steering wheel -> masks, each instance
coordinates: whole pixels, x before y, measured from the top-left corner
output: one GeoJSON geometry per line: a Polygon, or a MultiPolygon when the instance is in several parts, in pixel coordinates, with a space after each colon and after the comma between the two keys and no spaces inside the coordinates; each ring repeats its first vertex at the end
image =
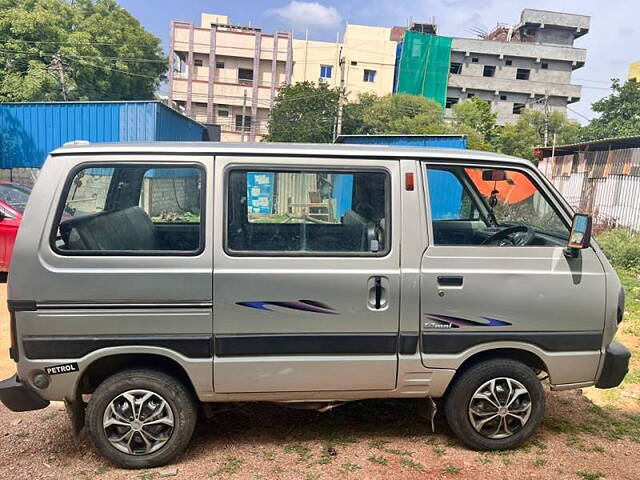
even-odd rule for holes
{"type": "Polygon", "coordinates": [[[536,235],[534,229],[525,225],[517,225],[519,226],[508,227],[497,232],[482,242],[482,245],[505,246],[527,246],[533,241],[536,235]]]}

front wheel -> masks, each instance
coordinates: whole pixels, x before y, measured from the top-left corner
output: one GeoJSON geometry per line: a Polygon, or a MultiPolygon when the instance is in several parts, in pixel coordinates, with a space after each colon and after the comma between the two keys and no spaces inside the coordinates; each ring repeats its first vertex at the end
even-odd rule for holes
{"type": "Polygon", "coordinates": [[[110,377],[100,384],[93,394],[87,408],[87,417],[88,429],[96,448],[106,457],[118,466],[125,468],[149,468],[165,465],[175,458],[187,445],[194,431],[197,415],[196,405],[192,394],[180,381],[164,373],[152,370],[140,369],[123,371],[110,377]]]}
{"type": "Polygon", "coordinates": [[[475,449],[482,450],[498,450],[516,448],[530,437],[542,421],[545,405],[545,393],[539,380],[531,368],[517,361],[506,359],[494,359],[479,363],[462,373],[456,381],[448,395],[445,405],[445,414],[450,427],[462,442],[475,449]]]}

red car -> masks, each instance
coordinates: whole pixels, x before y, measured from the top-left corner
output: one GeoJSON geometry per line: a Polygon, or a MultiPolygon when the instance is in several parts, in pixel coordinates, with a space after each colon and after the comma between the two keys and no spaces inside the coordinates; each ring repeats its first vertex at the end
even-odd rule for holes
{"type": "Polygon", "coordinates": [[[9,270],[10,261],[17,233],[31,190],[30,188],[19,184],[4,181],[0,181],[0,272],[5,272],[9,270]]]}

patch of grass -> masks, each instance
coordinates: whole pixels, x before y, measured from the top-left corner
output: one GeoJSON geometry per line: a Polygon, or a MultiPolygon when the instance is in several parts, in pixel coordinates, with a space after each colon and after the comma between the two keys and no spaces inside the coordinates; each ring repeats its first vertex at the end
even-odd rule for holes
{"type": "Polygon", "coordinates": [[[505,466],[509,466],[513,464],[512,460],[505,458],[502,461],[502,462],[505,466]]]}
{"type": "Polygon", "coordinates": [[[20,432],[15,435],[17,439],[25,439],[29,437],[29,433],[25,432],[20,432]]]}
{"type": "Polygon", "coordinates": [[[390,454],[403,457],[412,455],[412,452],[409,451],[404,449],[386,448],[384,451],[390,454]]]}
{"type": "Polygon", "coordinates": [[[317,480],[320,478],[320,474],[318,473],[306,473],[304,477],[304,480],[317,480]]]}
{"type": "Polygon", "coordinates": [[[236,457],[228,457],[218,468],[209,474],[210,477],[215,476],[226,474],[234,474],[238,472],[238,471],[245,462],[244,460],[236,457]]]}
{"type": "Polygon", "coordinates": [[[273,451],[270,450],[262,452],[263,458],[264,460],[271,461],[275,460],[276,456],[276,453],[273,451]]]}
{"type": "Polygon", "coordinates": [[[445,474],[452,474],[454,475],[460,473],[462,469],[459,467],[449,464],[445,466],[444,471],[445,474]]]}
{"type": "Polygon", "coordinates": [[[345,463],[341,465],[341,470],[344,472],[353,472],[361,469],[362,468],[360,465],[352,463],[345,463]]]}
{"type": "Polygon", "coordinates": [[[610,262],[617,267],[632,270],[637,272],[640,271],[640,235],[636,234],[632,234],[624,230],[618,229],[600,234],[597,238],[598,243],[605,253],[610,262]]]}
{"type": "Polygon", "coordinates": [[[576,434],[570,434],[567,440],[566,445],[572,447],[583,452],[589,452],[604,453],[604,448],[599,445],[588,446],[583,440],[583,439],[576,434]]]}
{"type": "Polygon", "coordinates": [[[287,453],[292,453],[298,455],[298,462],[305,462],[309,461],[310,457],[310,449],[304,445],[298,443],[293,444],[289,444],[284,447],[284,451],[287,453]]]}
{"type": "Polygon", "coordinates": [[[148,472],[144,472],[138,475],[138,478],[141,480],[150,480],[154,479],[157,475],[157,472],[147,471],[148,472]]]}
{"type": "Polygon", "coordinates": [[[380,450],[384,450],[386,447],[390,442],[385,440],[380,439],[376,439],[369,442],[369,447],[374,448],[380,450]]]}
{"type": "Polygon", "coordinates": [[[544,420],[544,425],[556,432],[572,434],[576,434],[579,430],[578,426],[564,419],[556,417],[551,417],[544,420]]]}
{"type": "Polygon", "coordinates": [[[56,417],[57,416],[57,412],[54,411],[41,417],[41,420],[45,421],[49,421],[56,417]]]}
{"type": "Polygon", "coordinates": [[[544,467],[548,462],[548,461],[546,458],[542,457],[538,457],[533,461],[533,465],[540,468],[544,467]]]}
{"type": "Polygon", "coordinates": [[[409,458],[403,457],[400,460],[400,465],[406,468],[418,471],[424,471],[425,469],[424,465],[409,458]]]}
{"type": "Polygon", "coordinates": [[[577,476],[583,480],[600,480],[606,478],[606,475],[600,472],[592,472],[588,470],[581,470],[576,472],[577,476]]]}
{"type": "Polygon", "coordinates": [[[441,457],[445,455],[446,454],[446,450],[444,448],[436,446],[433,446],[432,449],[433,454],[437,456],[437,457],[441,457]]]}
{"type": "Polygon", "coordinates": [[[486,464],[491,463],[491,459],[486,455],[480,455],[480,456],[476,458],[476,461],[482,464],[486,464]]]}
{"type": "Polygon", "coordinates": [[[380,456],[372,456],[367,459],[372,463],[380,465],[388,465],[388,460],[386,457],[380,456]]]}

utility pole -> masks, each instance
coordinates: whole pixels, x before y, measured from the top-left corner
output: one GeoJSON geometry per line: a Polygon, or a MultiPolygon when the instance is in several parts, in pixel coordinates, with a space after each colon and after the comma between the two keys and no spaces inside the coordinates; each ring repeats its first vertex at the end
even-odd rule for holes
{"type": "Polygon", "coordinates": [[[345,90],[345,65],[346,63],[345,59],[342,55],[342,46],[339,53],[340,84],[339,92],[338,107],[336,121],[336,125],[334,135],[334,141],[341,134],[343,119],[343,113],[345,90]]]}
{"type": "Polygon", "coordinates": [[[52,57],[50,68],[58,73],[59,84],[60,82],[62,96],[64,101],[68,101],[68,93],[65,81],[64,73],[65,65],[60,54],[56,53],[52,57]]]}
{"type": "Polygon", "coordinates": [[[547,90],[545,90],[544,103],[544,147],[548,146],[549,128],[549,95],[547,90]]]}
{"type": "Polygon", "coordinates": [[[242,112],[241,127],[241,142],[244,143],[245,137],[245,126],[246,112],[247,96],[247,92],[245,88],[243,98],[242,112]]]}

